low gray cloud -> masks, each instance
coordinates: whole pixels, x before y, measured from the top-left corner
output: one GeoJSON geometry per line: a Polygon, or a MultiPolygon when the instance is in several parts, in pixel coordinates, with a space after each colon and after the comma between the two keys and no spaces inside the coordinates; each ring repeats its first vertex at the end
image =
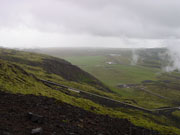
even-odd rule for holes
{"type": "Polygon", "coordinates": [[[180,2],[177,0],[169,1],[171,0],[161,0],[157,1],[153,0],[149,1],[139,0],[110,0],[112,1],[104,0],[63,0],[20,0],[16,1],[10,0],[2,1],[0,5],[1,15],[1,26],[8,26],[27,25],[28,27],[37,28],[42,30],[46,30],[60,32],[64,31],[71,32],[78,32],[87,33],[104,36],[124,36],[135,38],[165,38],[169,36],[174,36],[179,37],[180,31],[179,32],[180,22],[180,10],[179,6],[180,2]]]}
{"type": "MultiPolygon", "coordinates": [[[[11,36],[6,38],[7,40],[13,37],[18,39],[15,32],[20,33],[18,43],[20,39],[20,36],[26,34],[26,38],[30,37],[28,42],[33,41],[30,45],[35,43],[41,47],[43,43],[37,39],[34,39],[33,35],[41,33],[42,40],[44,35],[54,36],[57,38],[43,39],[47,42],[56,41],[54,46],[58,46],[58,44],[63,44],[66,46],[87,44],[87,46],[92,46],[89,44],[102,44],[98,46],[107,46],[122,47],[128,46],[147,47],[162,46],[161,41],[169,39],[171,37],[180,38],[180,7],[179,9],[180,1],[178,0],[152,0],[148,1],[140,0],[0,0],[0,35],[3,35],[3,31],[7,30],[12,32],[14,30],[15,34],[11,36]],[[73,42],[65,41],[68,35],[73,42]],[[107,45],[104,40],[112,44],[107,45]],[[93,43],[90,39],[97,43],[93,43]],[[35,34],[31,33],[35,31],[35,34]]],[[[5,43],[2,38],[1,42],[5,44],[9,43],[5,43]]]]}

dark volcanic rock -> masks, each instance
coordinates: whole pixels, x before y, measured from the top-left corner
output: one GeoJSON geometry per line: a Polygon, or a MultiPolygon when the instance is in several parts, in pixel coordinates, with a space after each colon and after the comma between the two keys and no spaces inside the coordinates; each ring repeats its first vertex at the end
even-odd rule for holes
{"type": "Polygon", "coordinates": [[[0,132],[2,135],[11,135],[10,132],[14,135],[28,135],[32,133],[34,134],[53,135],[71,135],[69,134],[78,135],[102,135],[126,135],[124,134],[131,135],[159,135],[156,131],[149,130],[141,127],[137,127],[125,119],[112,118],[107,115],[99,115],[89,112],[77,107],[58,101],[54,99],[41,96],[28,95],[12,94],[5,93],[0,91],[0,132]],[[1,133],[1,129],[8,129],[9,132],[3,134],[1,133]],[[27,118],[27,112],[34,112],[28,114],[29,118],[27,118]],[[43,122],[36,122],[42,120],[43,118],[43,122]],[[35,123],[33,117],[35,117],[35,123]],[[40,126],[42,128],[36,128],[40,126]],[[41,132],[43,128],[43,133],[41,132]]]}
{"type": "Polygon", "coordinates": [[[39,128],[32,129],[31,134],[34,135],[41,135],[43,133],[43,129],[41,127],[39,128]]]}
{"type": "Polygon", "coordinates": [[[28,117],[32,122],[39,123],[43,123],[43,116],[42,116],[35,114],[31,113],[33,112],[28,112],[28,117]]]}
{"type": "Polygon", "coordinates": [[[0,135],[12,135],[12,134],[6,131],[1,131],[0,129],[0,135]]]}

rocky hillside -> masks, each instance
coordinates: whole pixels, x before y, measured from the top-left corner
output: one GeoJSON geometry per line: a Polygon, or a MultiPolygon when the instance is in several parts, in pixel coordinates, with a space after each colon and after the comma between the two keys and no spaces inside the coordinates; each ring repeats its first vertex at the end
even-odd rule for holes
{"type": "Polygon", "coordinates": [[[27,135],[32,134],[37,135],[41,134],[46,135],[101,135],[158,135],[158,132],[135,126],[125,119],[112,118],[107,115],[98,115],[90,112],[84,111],[84,110],[65,103],[63,103],[54,99],[41,96],[14,94],[0,92],[0,100],[1,98],[0,105],[0,135],[27,135]]]}

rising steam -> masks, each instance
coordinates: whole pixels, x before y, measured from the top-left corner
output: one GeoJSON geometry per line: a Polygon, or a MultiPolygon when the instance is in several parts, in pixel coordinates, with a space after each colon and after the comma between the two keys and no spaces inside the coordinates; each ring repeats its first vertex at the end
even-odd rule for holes
{"type": "Polygon", "coordinates": [[[136,50],[133,50],[132,53],[131,65],[136,65],[139,59],[139,55],[137,54],[136,50]]]}
{"type": "Polygon", "coordinates": [[[169,61],[168,65],[164,68],[163,69],[168,72],[170,72],[176,70],[180,71],[180,40],[175,39],[171,39],[166,42],[166,46],[168,50],[167,49],[167,53],[166,57],[163,58],[165,58],[169,60],[169,61]],[[167,56],[168,54],[168,58],[167,56]]]}

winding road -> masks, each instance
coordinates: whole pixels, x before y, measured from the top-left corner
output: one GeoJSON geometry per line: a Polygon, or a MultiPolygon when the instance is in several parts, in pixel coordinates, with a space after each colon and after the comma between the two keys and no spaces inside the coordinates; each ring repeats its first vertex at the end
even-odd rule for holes
{"type": "Polygon", "coordinates": [[[58,86],[62,88],[64,88],[70,91],[72,91],[78,93],[82,96],[86,98],[90,99],[101,104],[106,105],[104,106],[115,107],[124,107],[128,108],[135,109],[143,111],[150,113],[156,113],[169,111],[180,110],[180,106],[176,107],[165,108],[155,109],[148,109],[141,107],[126,103],[116,100],[112,99],[108,97],[103,96],[96,94],[81,90],[73,88],[71,88],[71,87],[56,83],[51,81],[41,79],[37,79],[42,82],[46,85],[49,86],[51,85],[58,86]]]}

